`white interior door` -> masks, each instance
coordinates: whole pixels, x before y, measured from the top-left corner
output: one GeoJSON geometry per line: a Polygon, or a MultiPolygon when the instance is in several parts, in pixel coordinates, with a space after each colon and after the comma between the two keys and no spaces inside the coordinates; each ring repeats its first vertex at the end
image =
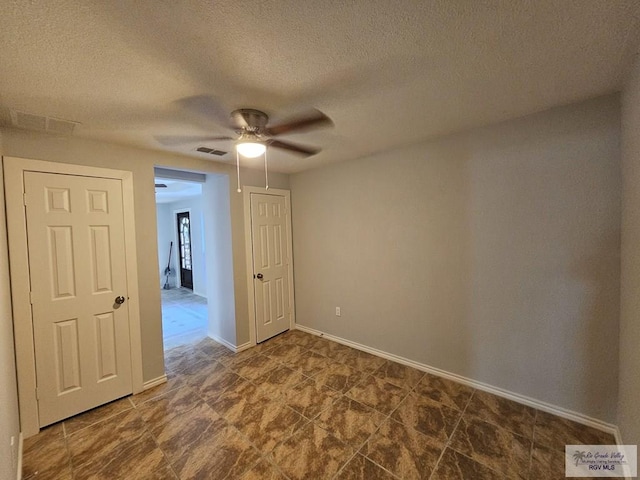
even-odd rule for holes
{"type": "Polygon", "coordinates": [[[251,221],[254,280],[256,331],[256,341],[261,342],[290,328],[291,309],[290,305],[289,276],[289,260],[287,244],[287,221],[285,196],[251,193],[251,221]]]}
{"type": "Polygon", "coordinates": [[[127,297],[122,195],[121,180],[35,172],[24,172],[29,261],[39,420],[41,427],[121,397],[132,392],[131,353],[127,297]]]}

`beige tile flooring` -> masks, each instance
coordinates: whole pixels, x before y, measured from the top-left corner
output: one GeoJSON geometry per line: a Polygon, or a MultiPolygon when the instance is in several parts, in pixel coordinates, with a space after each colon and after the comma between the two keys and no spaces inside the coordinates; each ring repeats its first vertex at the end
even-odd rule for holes
{"type": "Polygon", "coordinates": [[[615,443],[608,434],[318,337],[294,330],[236,355],[210,339],[166,351],[167,383],[137,395],[125,398],[44,429],[40,434],[25,441],[24,478],[45,479],[332,479],[564,479],[564,444],[615,443]]]}

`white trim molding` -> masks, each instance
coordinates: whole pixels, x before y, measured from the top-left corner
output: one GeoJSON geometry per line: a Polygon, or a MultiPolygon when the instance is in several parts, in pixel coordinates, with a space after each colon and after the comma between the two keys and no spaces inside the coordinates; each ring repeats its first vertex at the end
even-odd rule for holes
{"type": "Polygon", "coordinates": [[[248,349],[255,345],[254,343],[252,346],[251,342],[247,342],[237,346],[213,334],[209,333],[208,337],[221,344],[230,350],[235,353],[239,353],[240,352],[248,349]]]}
{"type": "Polygon", "coordinates": [[[614,435],[617,443],[622,445],[620,434],[617,426],[599,420],[576,412],[506,390],[459,375],[380,350],[305,326],[296,323],[295,328],[304,332],[323,337],[327,339],[404,365],[478,389],[558,416],[614,435]]]}
{"type": "Polygon", "coordinates": [[[12,298],[19,399],[21,433],[27,438],[39,433],[38,404],[36,396],[36,382],[32,316],[30,298],[30,286],[29,267],[26,224],[26,215],[23,202],[24,188],[24,172],[29,171],[115,179],[121,180],[124,218],[124,234],[126,265],[127,292],[128,298],[127,305],[129,316],[131,347],[132,393],[140,393],[143,389],[142,345],[141,338],[135,226],[133,183],[133,173],[128,171],[13,157],[3,157],[4,180],[9,248],[11,291],[12,298]]]}
{"type": "Polygon", "coordinates": [[[245,343],[240,345],[236,347],[235,348],[235,352],[238,353],[239,353],[250,348],[254,346],[254,345],[251,344],[251,342],[247,342],[245,343]]]}
{"type": "Polygon", "coordinates": [[[615,438],[617,446],[618,445],[623,445],[625,444],[622,438],[621,432],[620,431],[619,426],[614,426],[614,430],[613,434],[615,438]]]}
{"type": "Polygon", "coordinates": [[[208,332],[208,336],[215,341],[221,344],[230,350],[235,353],[237,353],[237,349],[238,347],[226,340],[216,335],[209,333],[208,332]]]}
{"type": "Polygon", "coordinates": [[[165,374],[163,375],[151,380],[149,380],[143,383],[143,391],[146,390],[150,389],[163,384],[167,382],[168,380],[167,375],[165,374]]]}
{"type": "Polygon", "coordinates": [[[22,478],[23,461],[24,439],[22,432],[20,432],[18,442],[17,470],[17,480],[21,480],[22,478]]]}

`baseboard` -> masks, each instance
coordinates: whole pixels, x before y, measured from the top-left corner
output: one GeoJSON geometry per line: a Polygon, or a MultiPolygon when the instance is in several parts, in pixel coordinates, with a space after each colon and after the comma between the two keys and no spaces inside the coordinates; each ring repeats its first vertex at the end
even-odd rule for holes
{"type": "Polygon", "coordinates": [[[209,332],[208,336],[217,342],[223,345],[235,353],[237,353],[250,347],[252,345],[248,342],[239,346],[234,345],[227,341],[217,336],[210,333],[209,332]]]}
{"type": "Polygon", "coordinates": [[[143,383],[143,391],[146,390],[150,389],[167,382],[167,376],[166,374],[161,376],[143,383]]]}
{"type": "Polygon", "coordinates": [[[18,442],[18,446],[17,469],[17,480],[21,480],[22,479],[22,475],[23,453],[23,444],[24,440],[22,432],[20,432],[18,442]]]}
{"type": "Polygon", "coordinates": [[[617,445],[624,445],[623,438],[622,440],[622,435],[618,426],[614,426],[614,432],[613,432],[616,442],[617,445]]]}
{"type": "Polygon", "coordinates": [[[237,353],[241,352],[250,348],[255,345],[250,344],[252,343],[251,342],[247,342],[245,343],[240,345],[236,347],[235,348],[236,353],[237,353]]]}
{"type": "Polygon", "coordinates": [[[296,323],[295,329],[319,336],[374,355],[406,365],[428,373],[452,380],[489,393],[559,416],[614,435],[618,444],[622,444],[617,426],[599,420],[576,412],[506,390],[459,375],[424,364],[393,354],[364,345],[305,326],[296,323]]]}

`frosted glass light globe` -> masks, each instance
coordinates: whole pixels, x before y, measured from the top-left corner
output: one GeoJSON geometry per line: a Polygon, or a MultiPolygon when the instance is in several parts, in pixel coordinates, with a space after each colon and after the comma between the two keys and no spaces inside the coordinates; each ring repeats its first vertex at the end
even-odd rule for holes
{"type": "Polygon", "coordinates": [[[236,145],[237,151],[243,156],[249,158],[253,158],[257,157],[261,155],[266,151],[266,147],[264,144],[255,142],[244,142],[236,145]]]}

